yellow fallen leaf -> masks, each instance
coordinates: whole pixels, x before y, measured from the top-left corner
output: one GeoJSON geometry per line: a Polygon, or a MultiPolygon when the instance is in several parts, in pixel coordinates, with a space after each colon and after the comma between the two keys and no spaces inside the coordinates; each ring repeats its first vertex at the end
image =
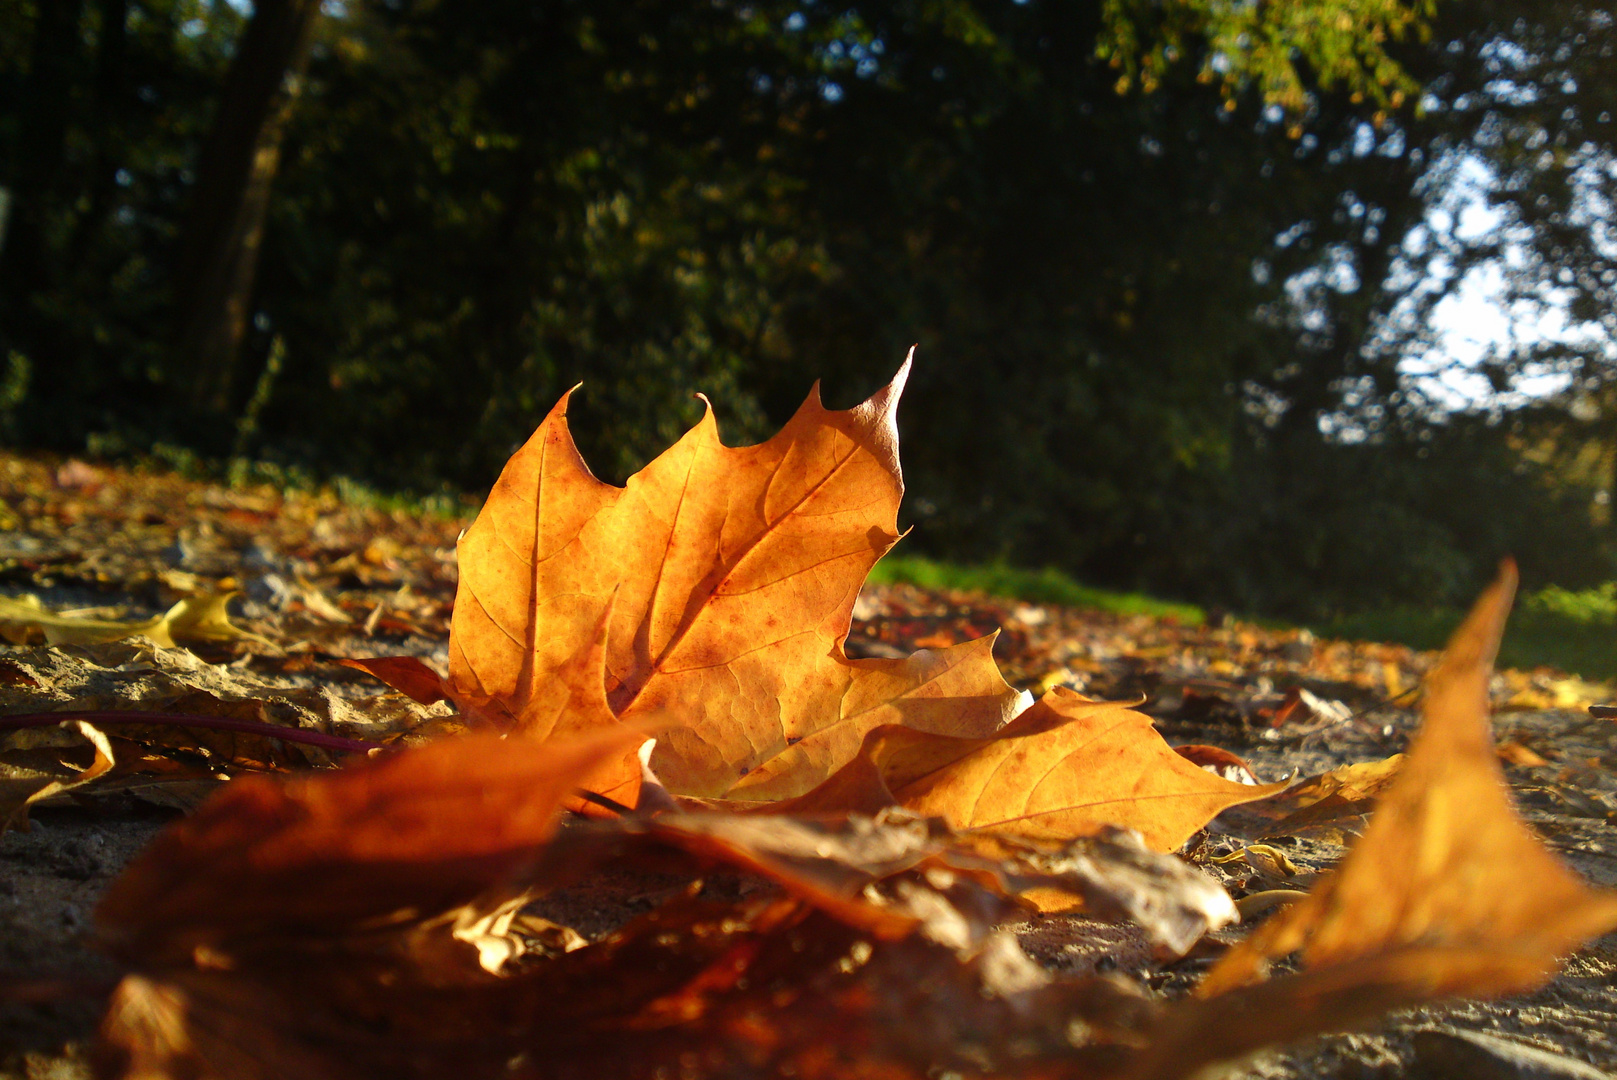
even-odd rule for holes
{"type": "MultiPolygon", "coordinates": [[[[44,607],[36,596],[26,595],[18,598],[0,598],[0,626],[25,635],[30,631],[40,631],[50,645],[79,645],[103,643],[137,635],[152,636],[162,644],[171,648],[174,644],[163,626],[163,616],[143,620],[123,621],[61,616],[44,607]]],[[[25,642],[25,638],[13,639],[18,643],[25,642]]]]}
{"type": "Polygon", "coordinates": [[[0,628],[24,631],[38,630],[50,645],[95,645],[142,635],[165,647],[173,647],[182,642],[207,643],[246,639],[263,640],[230,622],[226,606],[235,593],[198,594],[182,599],[162,615],[140,620],[105,620],[58,614],[45,607],[36,596],[28,595],[16,598],[0,598],[0,628]]]}
{"type": "Polygon", "coordinates": [[[230,620],[227,609],[228,602],[237,594],[233,592],[193,595],[177,602],[159,620],[172,640],[179,642],[213,643],[240,640],[264,640],[258,636],[237,626],[230,620]]]}
{"type": "Polygon", "coordinates": [[[1286,801],[1300,809],[1309,807],[1333,796],[1349,801],[1358,801],[1376,797],[1392,785],[1404,763],[1404,755],[1397,754],[1381,760],[1357,763],[1335,769],[1303,781],[1287,792],[1286,801]]]}

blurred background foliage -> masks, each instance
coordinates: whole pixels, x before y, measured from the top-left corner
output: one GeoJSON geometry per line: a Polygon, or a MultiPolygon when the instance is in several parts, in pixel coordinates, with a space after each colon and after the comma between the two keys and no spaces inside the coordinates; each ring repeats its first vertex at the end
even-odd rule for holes
{"type": "Polygon", "coordinates": [[[1298,0],[1280,5],[1191,0],[635,0],[603,5],[574,0],[257,0],[0,0],[0,434],[14,444],[117,456],[177,447],[206,460],[247,459],[404,490],[486,489],[504,459],[571,384],[575,433],[597,472],[618,481],[680,434],[709,395],[732,442],[766,437],[819,378],[832,405],[851,405],[888,378],[912,342],[921,348],[902,416],[912,553],[990,564],[1058,567],[1099,584],[1271,615],[1320,619],[1393,602],[1427,605],[1465,600],[1507,551],[1519,556],[1529,585],[1582,589],[1617,577],[1610,495],[1617,458],[1614,18],[1606,7],[1558,0],[1298,0]],[[1497,392],[1473,407],[1434,390],[1435,307],[1475,269],[1491,269],[1516,304],[1567,312],[1574,332],[1498,346],[1479,368],[1497,392]]]}

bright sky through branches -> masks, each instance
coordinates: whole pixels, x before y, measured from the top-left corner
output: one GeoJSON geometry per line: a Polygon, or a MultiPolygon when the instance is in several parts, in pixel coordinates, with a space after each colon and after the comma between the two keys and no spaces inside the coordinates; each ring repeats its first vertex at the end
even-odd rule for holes
{"type": "Polygon", "coordinates": [[[1551,286],[1540,286],[1532,296],[1512,295],[1510,275],[1526,268],[1526,244],[1511,239],[1512,226],[1504,212],[1489,203],[1489,191],[1494,179],[1485,165],[1472,157],[1458,165],[1446,186],[1447,190],[1428,213],[1426,225],[1404,245],[1411,258],[1424,261],[1427,290],[1440,291],[1456,269],[1447,254],[1433,254],[1428,241],[1441,236],[1463,245],[1491,240],[1503,243],[1500,256],[1468,268],[1448,294],[1434,305],[1429,318],[1435,344],[1423,354],[1407,356],[1400,369],[1443,406],[1462,409],[1490,405],[1510,405],[1564,391],[1570,379],[1564,373],[1528,367],[1513,380],[1511,391],[1499,395],[1480,368],[1492,357],[1501,358],[1548,343],[1586,341],[1600,333],[1597,327],[1577,327],[1569,321],[1565,294],[1551,286]]]}

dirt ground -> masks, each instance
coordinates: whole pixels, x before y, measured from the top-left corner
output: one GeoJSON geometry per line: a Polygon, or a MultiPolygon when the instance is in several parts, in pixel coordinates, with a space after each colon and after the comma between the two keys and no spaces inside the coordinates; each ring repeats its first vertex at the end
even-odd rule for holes
{"type": "MultiPolygon", "coordinates": [[[[339,700],[375,694],[380,687],[332,658],[411,653],[442,664],[455,577],[452,546],[463,519],[420,520],[395,511],[349,505],[326,495],[290,496],[268,489],[229,490],[160,474],[127,474],[60,461],[0,458],[0,596],[36,596],[46,607],[128,618],[159,614],[178,596],[213,589],[240,590],[233,616],[258,637],[202,653],[232,679],[274,690],[326,691],[339,700]]],[[[1403,703],[1433,659],[1397,646],[1325,642],[1237,623],[1201,627],[893,586],[866,590],[857,608],[849,652],[869,656],[943,644],[1002,629],[996,652],[1012,683],[1035,691],[1062,683],[1097,697],[1139,698],[1170,744],[1215,744],[1243,757],[1259,781],[1309,775],[1402,751],[1416,719],[1403,703]]],[[[96,898],[131,857],[183,809],[184,801],[123,790],[64,795],[32,810],[32,828],[0,836],[0,1080],[89,1076],[84,1053],[117,971],[87,945],[96,898]]],[[[1231,1068],[1230,1076],[1271,1079],[1433,1076],[1617,1076],[1617,935],[1607,935],[1571,958],[1560,975],[1536,993],[1494,1002],[1463,1002],[1393,1015],[1371,1029],[1269,1051],[1231,1068]],[[1433,1030],[1503,1037],[1468,1057],[1461,1042],[1433,1030]],[[1513,1045],[1554,1055],[1526,1063],[1510,1058],[1513,1045]]],[[[1507,749],[1507,773],[1524,814],[1549,845],[1592,882],[1617,888],[1617,722],[1592,718],[1583,705],[1607,692],[1555,672],[1506,672],[1495,679],[1496,737],[1507,749]]],[[[1119,970],[1165,995],[1185,993],[1207,962],[1194,959],[1159,966],[1129,929],[1051,915],[1017,928],[1025,949],[1042,964],[1067,971],[1119,970]]],[[[1216,821],[1186,852],[1239,898],[1274,886],[1245,864],[1212,860],[1258,839],[1285,852],[1302,875],[1327,869],[1363,819],[1278,836],[1262,816],[1235,811],[1216,821]]],[[[602,890],[597,932],[623,916],[620,888],[602,890]]],[[[11,626],[0,657],[30,648],[29,631],[11,626]]]]}

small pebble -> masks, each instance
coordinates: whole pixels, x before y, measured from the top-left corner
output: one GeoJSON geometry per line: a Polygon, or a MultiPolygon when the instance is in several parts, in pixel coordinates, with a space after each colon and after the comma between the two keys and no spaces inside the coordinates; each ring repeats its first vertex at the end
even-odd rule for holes
{"type": "Polygon", "coordinates": [[[160,551],[160,557],[171,566],[184,567],[193,562],[195,553],[182,537],[176,536],[172,543],[160,551]]]}
{"type": "Polygon", "coordinates": [[[98,842],[99,838],[91,837],[70,839],[62,845],[55,861],[58,874],[70,880],[86,881],[105,871],[106,866],[97,849],[104,846],[104,842],[98,842]]]}
{"type": "Polygon", "coordinates": [[[1615,1080],[1612,1076],[1582,1061],[1503,1038],[1469,1031],[1428,1029],[1414,1033],[1414,1076],[1434,1080],[1615,1080]]]}

